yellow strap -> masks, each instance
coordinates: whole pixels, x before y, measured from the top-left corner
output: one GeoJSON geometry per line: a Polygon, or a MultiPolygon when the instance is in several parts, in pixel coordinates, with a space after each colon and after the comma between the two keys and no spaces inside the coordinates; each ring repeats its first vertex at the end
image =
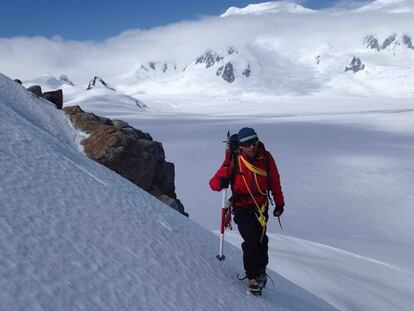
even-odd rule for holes
{"type": "Polygon", "coordinates": [[[255,166],[250,163],[241,155],[240,158],[243,162],[246,167],[251,171],[256,174],[260,175],[261,176],[267,176],[267,174],[266,170],[264,170],[255,166]]]}
{"type": "MultiPolygon", "coordinates": [[[[242,160],[244,164],[248,169],[254,173],[254,176],[257,188],[260,194],[268,196],[267,195],[267,193],[262,191],[259,186],[257,178],[257,175],[263,176],[267,176],[267,172],[264,170],[255,166],[250,163],[241,155],[240,154],[240,159],[242,160]]],[[[240,170],[241,172],[241,168],[240,163],[239,161],[240,170]]]]}
{"type": "Polygon", "coordinates": [[[267,196],[267,192],[265,192],[261,191],[261,190],[258,183],[257,176],[258,175],[254,174],[256,185],[258,190],[261,195],[267,196]]]}

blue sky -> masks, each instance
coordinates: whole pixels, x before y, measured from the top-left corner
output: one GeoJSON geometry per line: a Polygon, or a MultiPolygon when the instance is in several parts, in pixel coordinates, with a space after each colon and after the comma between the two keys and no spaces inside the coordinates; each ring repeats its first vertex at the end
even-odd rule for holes
{"type": "MultiPolygon", "coordinates": [[[[164,25],[183,20],[192,20],[204,15],[219,15],[231,6],[243,7],[251,3],[258,3],[267,1],[239,0],[158,0],[143,1],[131,0],[75,0],[67,1],[45,0],[2,0],[0,7],[0,37],[31,36],[39,35],[49,37],[57,35],[70,40],[91,40],[98,41],[115,36],[125,30],[138,28],[145,29],[157,26],[164,25]]],[[[328,7],[338,2],[338,0],[307,0],[302,2],[306,7],[316,9],[328,7]]]]}

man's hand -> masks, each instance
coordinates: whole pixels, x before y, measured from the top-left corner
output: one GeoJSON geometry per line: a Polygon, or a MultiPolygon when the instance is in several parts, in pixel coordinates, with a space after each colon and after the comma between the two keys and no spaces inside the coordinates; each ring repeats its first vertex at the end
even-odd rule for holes
{"type": "Polygon", "coordinates": [[[279,205],[276,205],[275,210],[274,208],[273,214],[275,217],[279,217],[283,214],[284,210],[284,208],[285,204],[283,203],[279,205]]]}
{"type": "Polygon", "coordinates": [[[220,186],[223,188],[228,188],[229,186],[229,178],[223,177],[221,177],[220,180],[220,186]]]}
{"type": "Polygon", "coordinates": [[[229,148],[231,153],[232,153],[238,150],[239,146],[239,143],[238,134],[234,134],[230,136],[229,143],[229,148]]]}

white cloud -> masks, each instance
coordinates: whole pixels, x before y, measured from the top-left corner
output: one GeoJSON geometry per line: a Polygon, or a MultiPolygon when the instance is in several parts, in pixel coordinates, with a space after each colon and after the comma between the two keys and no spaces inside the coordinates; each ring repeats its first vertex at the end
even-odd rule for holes
{"type": "Polygon", "coordinates": [[[395,15],[380,10],[361,12],[354,11],[354,5],[344,7],[339,4],[334,11],[320,11],[310,14],[296,14],[282,13],[257,16],[253,15],[218,17],[205,17],[195,21],[185,21],[147,30],[128,30],[118,36],[102,42],[85,42],[71,41],[56,37],[51,39],[39,37],[0,38],[0,71],[13,78],[28,79],[49,72],[57,75],[66,74],[76,83],[86,83],[93,75],[97,74],[110,81],[114,77],[132,72],[139,63],[159,60],[188,62],[209,48],[219,49],[234,46],[240,47],[256,44],[264,39],[277,41],[281,53],[294,55],[298,51],[316,51],[325,45],[333,45],[339,49],[351,46],[361,47],[364,34],[374,33],[381,37],[397,32],[406,33],[412,31],[414,24],[411,17],[402,13],[397,19],[395,15]]]}

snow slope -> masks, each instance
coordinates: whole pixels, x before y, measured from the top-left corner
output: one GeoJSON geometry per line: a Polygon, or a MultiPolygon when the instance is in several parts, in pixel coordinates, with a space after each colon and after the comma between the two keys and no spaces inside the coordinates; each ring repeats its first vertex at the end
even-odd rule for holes
{"type": "Polygon", "coordinates": [[[236,272],[240,272],[240,251],[226,244],[227,261],[220,263],[216,260],[217,238],[211,233],[167,207],[120,176],[87,158],[78,150],[77,133],[69,124],[67,118],[51,104],[34,96],[12,80],[0,74],[0,302],[2,310],[122,310],[333,310],[331,306],[280,276],[270,273],[276,282],[276,289],[269,288],[261,299],[246,294],[244,285],[235,279],[236,272]]]}

